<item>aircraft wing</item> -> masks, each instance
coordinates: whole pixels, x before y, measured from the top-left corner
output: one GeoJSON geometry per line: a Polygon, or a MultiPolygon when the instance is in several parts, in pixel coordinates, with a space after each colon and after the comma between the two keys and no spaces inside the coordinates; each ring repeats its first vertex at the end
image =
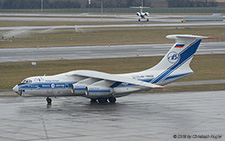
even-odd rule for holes
{"type": "Polygon", "coordinates": [[[116,75],[114,74],[105,73],[96,71],[82,70],[78,70],[80,71],[75,71],[72,75],[76,76],[80,76],[84,77],[97,79],[110,81],[117,82],[126,83],[142,86],[152,88],[161,89],[166,88],[166,87],[158,85],[156,85],[154,84],[141,81],[130,78],[125,77],[116,75]]]}

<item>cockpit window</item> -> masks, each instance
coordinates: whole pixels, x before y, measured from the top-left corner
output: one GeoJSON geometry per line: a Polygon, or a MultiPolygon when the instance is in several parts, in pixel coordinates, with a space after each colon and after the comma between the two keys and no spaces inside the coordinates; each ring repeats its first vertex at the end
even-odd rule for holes
{"type": "Polygon", "coordinates": [[[25,84],[32,83],[32,80],[28,79],[24,79],[19,85],[25,84]]]}

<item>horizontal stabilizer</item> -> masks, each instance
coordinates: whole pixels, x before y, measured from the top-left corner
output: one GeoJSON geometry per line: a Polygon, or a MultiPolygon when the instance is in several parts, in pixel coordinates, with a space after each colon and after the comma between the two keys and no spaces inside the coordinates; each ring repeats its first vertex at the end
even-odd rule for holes
{"type": "Polygon", "coordinates": [[[199,36],[195,35],[167,35],[166,38],[171,39],[175,39],[176,40],[180,38],[187,38],[200,39],[207,39],[212,37],[199,36]]]}

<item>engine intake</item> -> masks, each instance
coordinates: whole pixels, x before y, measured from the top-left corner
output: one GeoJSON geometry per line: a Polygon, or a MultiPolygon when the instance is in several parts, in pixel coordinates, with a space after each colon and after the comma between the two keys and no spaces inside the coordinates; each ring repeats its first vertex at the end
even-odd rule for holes
{"type": "Polygon", "coordinates": [[[135,14],[138,16],[142,15],[138,12],[135,14]]]}
{"type": "Polygon", "coordinates": [[[149,13],[147,12],[145,12],[145,16],[149,16],[149,13]]]}

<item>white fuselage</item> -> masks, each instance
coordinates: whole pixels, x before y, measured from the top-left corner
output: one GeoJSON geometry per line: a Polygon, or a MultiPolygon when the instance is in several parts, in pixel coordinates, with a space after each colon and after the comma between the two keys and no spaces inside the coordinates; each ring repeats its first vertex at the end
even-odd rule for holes
{"type": "MultiPolygon", "coordinates": [[[[73,71],[65,73],[51,76],[39,76],[27,78],[27,80],[30,80],[30,82],[23,84],[20,83],[13,88],[14,91],[18,91],[19,88],[19,95],[24,96],[42,96],[46,97],[71,96],[83,96],[89,98],[93,98],[96,96],[89,96],[84,93],[74,94],[72,89],[72,85],[75,84],[80,81],[81,77],[71,77],[70,74],[76,72],[74,71],[73,71]]],[[[119,97],[128,95],[135,92],[142,91],[146,91],[152,88],[135,85],[127,83],[120,83],[122,84],[118,84],[118,86],[113,88],[113,92],[109,95],[114,94],[114,97],[119,97]]],[[[115,76],[119,76],[128,77],[136,80],[140,80],[146,82],[151,82],[154,78],[154,77],[158,75],[159,72],[154,74],[146,73],[144,70],[143,72],[124,74],[118,74],[115,76]]],[[[179,76],[159,84],[163,85],[171,82],[181,78],[183,75],[182,76],[178,75],[179,76]]],[[[101,95],[107,97],[108,95],[101,95]]],[[[99,97],[99,94],[98,96],[95,97],[99,97]]]]}

